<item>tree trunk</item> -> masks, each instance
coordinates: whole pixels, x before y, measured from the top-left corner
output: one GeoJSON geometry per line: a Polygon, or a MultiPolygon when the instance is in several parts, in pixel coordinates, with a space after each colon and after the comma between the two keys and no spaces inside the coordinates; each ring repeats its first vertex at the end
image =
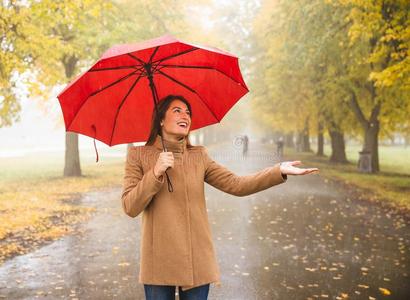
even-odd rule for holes
{"type": "Polygon", "coordinates": [[[207,146],[210,144],[210,138],[209,127],[205,128],[203,130],[203,144],[207,146]]]}
{"type": "Polygon", "coordinates": [[[302,152],[302,139],[303,133],[302,131],[298,131],[296,135],[296,137],[295,148],[296,152],[302,152]]]}
{"type": "Polygon", "coordinates": [[[348,161],[346,157],[345,148],[344,135],[342,131],[333,129],[328,129],[331,140],[331,155],[329,161],[333,163],[348,163],[348,161]]]}
{"type": "Polygon", "coordinates": [[[317,149],[317,156],[324,156],[324,141],[323,128],[323,124],[320,120],[318,123],[318,132],[317,149]]]}
{"type": "Polygon", "coordinates": [[[305,120],[305,125],[303,130],[298,133],[297,144],[297,151],[307,152],[311,152],[309,137],[309,118],[308,116],[305,120]]]}
{"type": "Polygon", "coordinates": [[[379,172],[380,170],[379,166],[378,147],[378,145],[379,121],[375,121],[375,122],[370,123],[370,125],[365,128],[365,139],[362,151],[369,151],[371,154],[371,158],[372,172],[379,172]]]}
{"type": "Polygon", "coordinates": [[[207,142],[206,140],[207,145],[211,145],[213,142],[213,134],[211,126],[208,126],[206,130],[206,134],[207,142]]]}
{"type": "Polygon", "coordinates": [[[294,138],[293,140],[294,133],[292,132],[285,134],[285,146],[288,147],[292,148],[295,147],[294,138]]]}
{"type": "Polygon", "coordinates": [[[312,152],[312,149],[311,151],[310,145],[309,134],[306,134],[304,131],[303,138],[302,151],[305,152],[312,152]]]}
{"type": "Polygon", "coordinates": [[[79,155],[78,142],[78,134],[73,132],[66,132],[65,147],[65,159],[64,176],[82,176],[81,172],[79,155]]]}
{"type": "Polygon", "coordinates": [[[211,126],[212,130],[211,128],[212,136],[212,142],[213,144],[218,142],[218,131],[217,131],[215,126],[211,126]]]}
{"type": "MultiPolygon", "coordinates": [[[[64,176],[81,176],[81,170],[79,153],[78,144],[78,134],[74,132],[66,132],[65,142],[65,164],[63,172],[64,176]]],[[[76,64],[78,60],[75,56],[64,56],[62,60],[65,69],[65,73],[68,80],[73,77],[74,72],[76,64]]]]}
{"type": "Polygon", "coordinates": [[[379,114],[381,109],[381,102],[376,100],[376,91],[374,86],[371,83],[367,88],[370,92],[374,103],[369,120],[366,119],[361,109],[357,100],[356,95],[354,91],[351,92],[350,105],[357,118],[362,126],[364,130],[364,143],[362,151],[369,151],[371,155],[371,168],[372,172],[379,172],[380,170],[379,166],[378,149],[378,135],[380,127],[380,123],[378,119],[379,114]]]}

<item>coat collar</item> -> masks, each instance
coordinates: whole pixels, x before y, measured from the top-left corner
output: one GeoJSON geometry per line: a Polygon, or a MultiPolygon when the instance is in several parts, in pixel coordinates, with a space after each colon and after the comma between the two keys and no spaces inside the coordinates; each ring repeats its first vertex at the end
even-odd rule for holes
{"type": "MultiPolygon", "coordinates": [[[[163,139],[166,150],[169,151],[173,152],[182,153],[186,150],[186,138],[185,138],[180,141],[176,142],[163,139]]],[[[157,135],[153,144],[156,148],[162,151],[163,151],[162,142],[161,144],[161,139],[160,135],[157,135]]]]}

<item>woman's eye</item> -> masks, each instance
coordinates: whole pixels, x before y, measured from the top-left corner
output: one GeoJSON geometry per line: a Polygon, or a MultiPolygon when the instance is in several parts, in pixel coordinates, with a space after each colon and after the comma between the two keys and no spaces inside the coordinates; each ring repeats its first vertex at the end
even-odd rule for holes
{"type": "MultiPolygon", "coordinates": [[[[183,111],[180,109],[175,109],[174,112],[180,113],[183,111]]],[[[190,116],[191,115],[190,111],[186,111],[186,113],[190,116]]]]}

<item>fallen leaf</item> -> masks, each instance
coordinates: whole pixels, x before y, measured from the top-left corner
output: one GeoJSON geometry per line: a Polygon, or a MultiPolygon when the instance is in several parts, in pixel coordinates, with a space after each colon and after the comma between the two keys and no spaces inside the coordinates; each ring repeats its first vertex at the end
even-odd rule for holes
{"type": "Polygon", "coordinates": [[[379,287],[380,292],[384,295],[390,295],[391,293],[388,289],[379,287]]]}

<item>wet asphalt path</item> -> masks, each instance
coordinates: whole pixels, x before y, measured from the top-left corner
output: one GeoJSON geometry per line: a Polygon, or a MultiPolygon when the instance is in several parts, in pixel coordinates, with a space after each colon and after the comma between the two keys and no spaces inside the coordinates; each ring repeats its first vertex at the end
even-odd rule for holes
{"type": "MultiPolygon", "coordinates": [[[[319,175],[289,176],[288,182],[256,194],[244,197],[237,197],[226,194],[207,185],[207,207],[221,273],[222,287],[211,285],[208,299],[410,299],[410,255],[410,219],[390,209],[355,199],[354,195],[342,189],[338,184],[324,179],[319,175]]],[[[80,225],[77,232],[45,246],[29,254],[10,259],[0,267],[0,299],[144,299],[143,286],[137,282],[139,265],[140,217],[133,219],[123,214],[119,197],[122,188],[107,191],[87,193],[81,200],[82,204],[97,207],[97,214],[88,222],[80,225]]],[[[227,166],[238,175],[248,174],[275,163],[273,157],[260,148],[251,144],[246,161],[233,152],[213,153],[215,160],[227,166]]]]}

